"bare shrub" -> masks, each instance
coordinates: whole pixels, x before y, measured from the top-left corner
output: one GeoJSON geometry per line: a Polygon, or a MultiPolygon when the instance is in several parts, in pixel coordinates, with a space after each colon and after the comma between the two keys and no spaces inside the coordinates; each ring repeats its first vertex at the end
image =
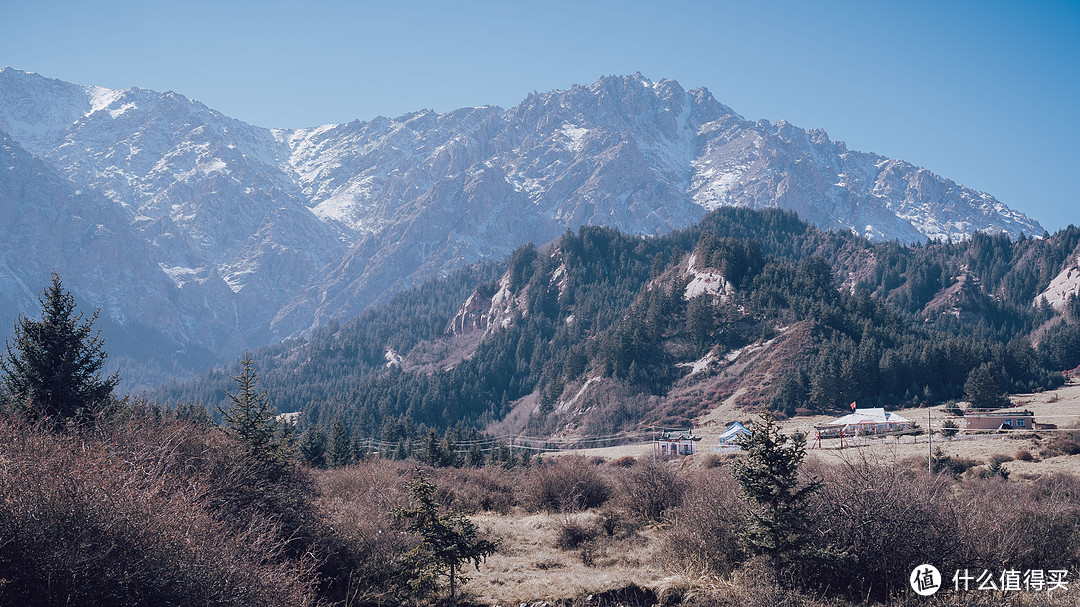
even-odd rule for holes
{"type": "Polygon", "coordinates": [[[1022,449],[1017,451],[1015,455],[1015,459],[1019,461],[1030,462],[1034,460],[1034,458],[1030,451],[1022,449]]]}
{"type": "Polygon", "coordinates": [[[1045,444],[1043,453],[1044,457],[1051,457],[1059,455],[1075,455],[1080,454],[1080,432],[1057,432],[1045,444]]]}
{"type": "Polygon", "coordinates": [[[552,512],[581,510],[602,505],[610,498],[611,490],[600,469],[581,456],[562,456],[549,461],[544,461],[532,468],[523,483],[520,503],[532,511],[545,510],[552,512]]]}
{"type": "Polygon", "coordinates": [[[671,529],[663,538],[661,551],[666,565],[679,569],[708,573],[722,573],[730,571],[745,558],[738,535],[745,523],[745,505],[739,497],[739,487],[726,468],[713,468],[695,471],[687,480],[688,486],[681,505],[670,518],[673,522],[671,529]]]}
{"type": "Polygon", "coordinates": [[[1010,456],[999,454],[995,454],[988,462],[986,468],[979,469],[979,476],[984,478],[997,476],[1006,479],[1009,477],[1009,470],[1004,467],[1004,464],[1014,459],[1010,456]]]}
{"type": "Polygon", "coordinates": [[[668,591],[671,602],[662,604],[680,605],[684,607],[849,607],[853,602],[823,596],[818,592],[808,593],[798,589],[784,588],[763,582],[772,576],[771,566],[762,559],[756,558],[734,571],[728,580],[721,583],[668,591]]]}
{"type": "Polygon", "coordinates": [[[309,605],[315,603],[311,563],[287,560],[273,520],[252,515],[244,529],[239,531],[209,510],[203,496],[204,480],[181,474],[199,464],[182,459],[186,449],[200,451],[198,433],[179,423],[163,422],[155,430],[143,420],[130,423],[130,437],[114,445],[86,435],[55,436],[0,420],[0,537],[5,538],[0,560],[4,602],[30,606],[62,604],[113,605],[163,604],[178,605],[309,605]]]}
{"type": "Polygon", "coordinates": [[[943,473],[948,474],[954,477],[958,477],[968,471],[980,465],[978,461],[973,459],[959,456],[949,456],[944,451],[939,448],[935,448],[933,453],[932,460],[933,471],[936,473],[943,473]]]}
{"type": "Polygon", "coordinates": [[[599,527],[607,538],[616,539],[624,539],[632,535],[640,526],[622,511],[614,509],[605,509],[599,513],[599,527]]]}
{"type": "Polygon", "coordinates": [[[556,542],[556,546],[562,550],[568,550],[577,549],[587,542],[591,541],[597,536],[596,529],[586,525],[576,518],[570,517],[566,517],[559,523],[556,542]]]}
{"type": "Polygon", "coordinates": [[[442,468],[434,471],[435,481],[445,498],[441,502],[452,509],[468,513],[476,513],[482,511],[490,511],[506,515],[513,506],[517,505],[517,487],[524,471],[518,468],[508,469],[492,466],[482,468],[470,469],[442,468]]]}
{"type": "Polygon", "coordinates": [[[862,452],[850,456],[840,466],[821,468],[822,488],[813,498],[811,504],[812,519],[818,534],[817,543],[820,547],[831,546],[834,554],[844,555],[813,570],[813,583],[848,592],[851,598],[863,597],[885,598],[904,585],[912,568],[924,562],[955,562],[957,548],[953,531],[960,521],[949,504],[952,481],[946,476],[915,473],[888,461],[871,459],[862,452]]]}
{"type": "Polygon", "coordinates": [[[411,468],[406,463],[383,459],[362,462],[342,469],[320,471],[316,476],[315,507],[326,528],[333,530],[321,539],[319,553],[323,561],[321,569],[325,579],[324,595],[334,600],[348,602],[401,602],[408,596],[407,579],[408,563],[404,562],[403,556],[418,544],[419,539],[406,532],[403,524],[392,515],[393,509],[407,507],[410,501],[403,489],[411,468]]]}
{"type": "Polygon", "coordinates": [[[1053,476],[1031,484],[1009,483],[1000,478],[972,479],[961,484],[954,499],[963,523],[958,529],[957,545],[962,549],[962,561],[983,568],[1010,568],[1022,570],[1047,567],[1046,563],[1055,563],[1054,568],[1074,568],[1080,560],[1080,481],[1070,476],[1053,476]]]}
{"type": "Polygon", "coordinates": [[[714,468],[724,465],[731,457],[726,457],[717,453],[709,453],[704,456],[701,461],[703,467],[707,469],[714,468]]]}
{"type": "Polygon", "coordinates": [[[676,506],[680,503],[686,488],[686,483],[668,463],[647,458],[634,467],[625,470],[619,475],[617,485],[618,489],[617,502],[624,506],[630,513],[646,521],[659,521],[667,510],[676,506]]]}
{"type": "MultiPolygon", "coordinates": [[[[971,477],[959,483],[944,475],[928,476],[884,462],[853,458],[840,467],[823,471],[824,487],[815,500],[815,520],[821,531],[821,542],[829,542],[847,554],[834,568],[816,571],[817,580],[836,589],[845,589],[851,599],[868,597],[884,600],[903,589],[911,569],[922,562],[933,562],[943,571],[959,569],[990,570],[1045,568],[1048,562],[1059,563],[1053,566],[1072,569],[1080,559],[1080,482],[1071,477],[1055,477],[1030,484],[1010,483],[998,476],[985,478],[971,477]]],[[[1009,458],[995,458],[999,463],[1009,458]]]]}
{"type": "Polygon", "coordinates": [[[610,465],[617,467],[628,468],[634,466],[638,461],[632,456],[623,456],[610,462],[610,465]]]}

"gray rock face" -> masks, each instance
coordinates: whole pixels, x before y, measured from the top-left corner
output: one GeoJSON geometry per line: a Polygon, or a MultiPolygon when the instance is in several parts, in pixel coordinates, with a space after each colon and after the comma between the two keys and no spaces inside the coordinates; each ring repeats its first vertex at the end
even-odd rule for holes
{"type": "Polygon", "coordinates": [[[480,259],[502,257],[522,243],[551,241],[567,229],[593,223],[653,235],[689,225],[709,210],[723,205],[787,208],[822,227],[852,230],[876,239],[966,238],[976,230],[1043,233],[1039,224],[984,193],[970,190],[905,162],[850,150],[821,131],[806,131],[784,122],[746,121],[702,89],[686,91],[672,80],[653,82],[640,75],[602,78],[592,85],[532,95],[510,111],[494,107],[466,108],[443,114],[422,111],[395,118],[294,130],[261,129],[230,118],[182,95],[138,89],[121,91],[75,85],[7,68],[0,70],[0,130],[5,133],[3,159],[10,167],[0,179],[5,213],[16,219],[19,237],[10,228],[0,243],[1,316],[33,309],[31,295],[47,282],[48,267],[99,277],[79,285],[79,293],[121,327],[142,322],[181,348],[204,348],[231,357],[241,348],[293,335],[329,319],[348,317],[395,291],[480,259]],[[30,260],[18,243],[56,231],[79,232],[83,246],[39,249],[30,260]]]}

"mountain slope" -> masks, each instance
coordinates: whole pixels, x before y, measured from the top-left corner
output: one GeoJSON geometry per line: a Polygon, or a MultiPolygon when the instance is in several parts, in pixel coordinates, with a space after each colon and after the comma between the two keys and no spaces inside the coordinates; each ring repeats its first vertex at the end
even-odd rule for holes
{"type": "Polygon", "coordinates": [[[154,261],[150,246],[130,224],[127,215],[109,200],[91,191],[80,191],[4,134],[0,132],[0,177],[0,241],[6,246],[0,254],[0,316],[11,319],[19,315],[37,315],[40,311],[37,301],[41,291],[40,277],[57,271],[63,278],[65,287],[76,294],[85,314],[99,307],[109,312],[101,319],[113,340],[110,344],[118,359],[140,357],[167,360],[181,346],[230,349],[238,348],[244,341],[236,331],[222,330],[223,323],[204,323],[195,319],[231,316],[233,309],[211,305],[230,290],[220,278],[202,275],[179,287],[154,261]]]}
{"type": "MultiPolygon", "coordinates": [[[[1010,240],[1003,236],[977,235],[969,241],[908,247],[813,228],[786,212],[719,208],[691,227],[659,237],[643,237],[588,226],[545,247],[521,246],[485,281],[475,269],[470,280],[435,280],[374,307],[347,324],[328,326],[312,338],[256,350],[255,360],[275,406],[282,410],[303,410],[310,423],[326,424],[341,415],[358,435],[392,441],[423,437],[423,427],[449,427],[462,423],[533,435],[602,435],[654,425],[685,425],[719,407],[771,408],[791,415],[803,410],[827,412],[856,401],[865,406],[909,405],[963,397],[967,374],[985,362],[1000,370],[1007,390],[1024,391],[1055,385],[1075,358],[1079,311],[1056,318],[1052,309],[1030,303],[1069,262],[1069,254],[1080,242],[1080,229],[1072,228],[1043,239],[1010,240]],[[1052,319],[1056,323],[1036,350],[1031,340],[1052,319]]],[[[158,397],[175,401],[216,402],[232,368],[160,392],[158,397]]]]}
{"type": "MultiPolygon", "coordinates": [[[[606,77],[589,86],[531,95],[514,108],[465,108],[442,114],[425,110],[396,118],[292,130],[263,129],[228,117],[182,95],[134,88],[122,91],[75,85],[4,67],[0,72],[0,130],[75,189],[112,202],[113,210],[146,245],[145,258],[118,257],[109,267],[116,274],[135,272],[128,262],[155,265],[182,291],[198,285],[223,285],[198,289],[205,311],[189,310],[187,324],[202,327],[177,348],[235,349],[299,334],[332,319],[347,319],[395,292],[481,259],[500,259],[525,242],[545,243],[583,225],[606,225],[631,234],[661,234],[691,225],[711,209],[723,206],[793,209],[820,227],[854,231],[880,240],[964,239],[976,231],[1043,233],[1035,222],[991,198],[898,160],[848,150],[819,131],[805,131],[784,122],[746,121],[703,89],[687,91],[672,80],[652,81],[642,76],[606,77]]],[[[127,315],[122,308],[107,303],[103,314],[122,325],[127,315]]],[[[36,173],[11,173],[32,190],[36,173]]],[[[106,302],[107,281],[89,299],[106,302]]],[[[140,289],[132,283],[122,297],[137,300],[140,289]]],[[[173,322],[164,317],[158,330],[174,334],[173,322]]],[[[49,262],[58,267],[72,260],[60,257],[49,262]]],[[[47,275],[30,279],[43,286],[47,275]]]]}

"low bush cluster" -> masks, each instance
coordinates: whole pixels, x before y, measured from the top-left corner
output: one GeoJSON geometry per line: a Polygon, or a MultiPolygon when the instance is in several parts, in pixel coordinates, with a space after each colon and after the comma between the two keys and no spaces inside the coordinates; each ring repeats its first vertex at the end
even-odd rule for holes
{"type": "Polygon", "coordinates": [[[153,422],[132,418],[103,436],[59,435],[0,419],[0,581],[0,604],[40,606],[63,605],[314,605],[318,599],[313,591],[316,564],[307,558],[288,558],[279,523],[271,517],[251,515],[244,521],[222,519],[214,508],[221,487],[202,474],[206,467],[227,468],[216,453],[215,437],[181,422],[153,422]]]}
{"type": "Polygon", "coordinates": [[[583,457],[577,456],[564,456],[540,462],[530,470],[522,490],[522,504],[528,509],[534,511],[562,512],[588,509],[602,505],[611,497],[612,491],[611,485],[605,477],[605,469],[583,457]]]}
{"type": "Polygon", "coordinates": [[[682,500],[688,482],[665,462],[652,459],[647,459],[619,474],[620,501],[625,509],[635,516],[645,521],[660,521],[666,511],[678,505],[682,500]]]}
{"type": "Polygon", "coordinates": [[[681,569],[702,574],[721,574],[729,572],[745,559],[738,534],[745,522],[745,505],[739,495],[739,487],[726,467],[712,467],[698,471],[687,479],[687,490],[681,503],[671,517],[673,524],[669,532],[663,539],[663,553],[670,556],[681,569]]]}

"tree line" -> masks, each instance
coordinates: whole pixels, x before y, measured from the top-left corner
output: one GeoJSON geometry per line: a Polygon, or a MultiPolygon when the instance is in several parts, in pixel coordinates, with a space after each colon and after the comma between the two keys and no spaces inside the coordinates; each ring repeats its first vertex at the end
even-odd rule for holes
{"type": "MultiPolygon", "coordinates": [[[[804,325],[810,338],[800,360],[779,376],[769,398],[769,408],[791,415],[799,411],[830,411],[854,401],[869,405],[934,403],[966,396],[972,379],[998,394],[1054,387],[1062,381],[1058,372],[1076,366],[1080,325],[1072,307],[1061,315],[1034,300],[1080,242],[1080,229],[1070,227],[1050,237],[1017,239],[978,233],[964,243],[875,244],[853,234],[816,230],[788,212],[720,208],[690,228],[659,237],[636,237],[607,228],[586,226],[542,250],[532,245],[522,246],[502,262],[482,264],[400,294],[351,321],[321,328],[311,338],[258,349],[254,354],[280,411],[303,411],[304,422],[328,432],[338,418],[351,436],[417,444],[434,428],[441,434],[461,423],[477,429],[502,418],[519,399],[534,394],[543,416],[588,376],[611,377],[637,393],[662,397],[686,372],[675,364],[777,336],[779,327],[804,325]],[[450,320],[471,293],[488,299],[499,290],[504,276],[509,292],[522,303],[507,326],[493,329],[466,359],[444,371],[407,371],[387,363],[387,350],[406,358],[417,345],[446,338],[450,320]],[[734,287],[734,295],[722,303],[711,297],[685,298],[686,278],[680,270],[694,252],[699,267],[721,273],[734,287]]],[[[157,397],[174,401],[220,402],[230,369],[158,392],[157,397]]],[[[628,427],[640,421],[628,413],[620,423],[628,427]]]]}

